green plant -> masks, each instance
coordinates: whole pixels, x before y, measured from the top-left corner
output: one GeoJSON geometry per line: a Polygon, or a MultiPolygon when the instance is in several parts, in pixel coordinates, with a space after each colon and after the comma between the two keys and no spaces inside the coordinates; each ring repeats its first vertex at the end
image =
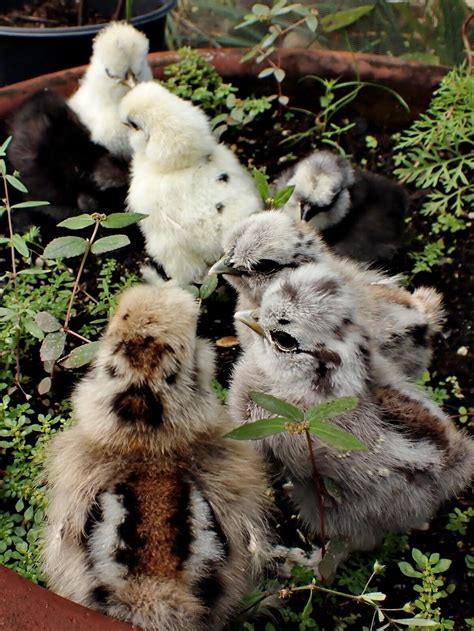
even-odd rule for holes
{"type": "Polygon", "coordinates": [[[286,186],[272,194],[270,189],[269,178],[264,172],[254,169],[252,174],[258,191],[267,209],[276,209],[280,208],[286,204],[290,198],[296,186],[286,186]]]}
{"type": "Polygon", "coordinates": [[[449,72],[443,79],[439,88],[435,93],[426,113],[421,115],[401,136],[394,150],[395,172],[402,182],[411,183],[426,191],[426,197],[420,212],[431,222],[429,238],[423,236],[417,237],[422,249],[411,254],[415,262],[413,272],[431,271],[433,267],[444,263],[456,247],[455,234],[467,228],[469,216],[474,204],[474,191],[472,185],[474,170],[474,76],[469,68],[464,65],[449,72]]]}
{"type": "Polygon", "coordinates": [[[456,507],[452,513],[451,511],[448,515],[449,520],[447,526],[446,524],[446,529],[454,532],[464,536],[467,534],[467,529],[471,521],[474,516],[474,507],[469,507],[464,510],[459,509],[461,508],[456,507]]]}
{"type": "Polygon", "coordinates": [[[418,579],[418,583],[414,585],[413,589],[417,592],[418,596],[413,604],[414,610],[418,610],[414,618],[422,618],[433,621],[436,625],[438,629],[454,629],[454,622],[442,618],[438,601],[454,591],[455,585],[449,584],[444,590],[445,579],[442,575],[451,565],[451,560],[443,558],[437,553],[426,555],[419,550],[413,547],[412,552],[412,557],[415,562],[415,567],[410,563],[403,561],[398,564],[401,572],[408,577],[418,579]]]}
{"type": "Polygon", "coordinates": [[[177,51],[181,58],[179,62],[169,65],[165,69],[166,80],[163,85],[180,97],[191,101],[205,111],[211,118],[211,124],[218,136],[231,126],[244,127],[263,112],[270,109],[273,98],[264,96],[240,98],[238,94],[238,89],[229,83],[224,82],[222,78],[215,69],[203,56],[187,47],[177,51]]]}

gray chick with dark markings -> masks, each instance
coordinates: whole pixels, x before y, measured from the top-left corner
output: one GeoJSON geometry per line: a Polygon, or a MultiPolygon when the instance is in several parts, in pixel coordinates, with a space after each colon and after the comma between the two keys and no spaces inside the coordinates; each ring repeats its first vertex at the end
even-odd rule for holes
{"type": "Polygon", "coordinates": [[[322,235],[327,244],[338,254],[362,261],[390,261],[401,245],[404,231],[404,221],[408,206],[408,196],[401,186],[387,178],[358,169],[354,169],[345,158],[327,151],[315,151],[286,172],[281,175],[277,183],[278,190],[287,185],[294,185],[295,189],[292,196],[283,209],[291,216],[311,223],[322,235]]]}
{"type": "Polygon", "coordinates": [[[73,396],[75,424],[52,439],[45,475],[48,488],[47,526],[44,535],[43,561],[49,588],[63,596],[149,631],[217,630],[226,623],[268,559],[266,481],[262,459],[250,445],[224,438],[232,424],[209,386],[214,370],[214,355],[209,343],[195,337],[199,307],[189,293],[176,287],[135,286],[125,292],[103,338],[93,368],[80,383],[73,396]]]}
{"type": "MultiPolygon", "coordinates": [[[[443,501],[451,498],[468,484],[473,474],[474,456],[473,445],[423,392],[407,381],[375,352],[364,317],[358,312],[353,291],[339,274],[308,264],[272,284],[265,293],[257,316],[244,311],[235,316],[253,329],[255,339],[238,363],[234,373],[229,398],[230,411],[237,424],[271,416],[250,399],[249,391],[261,391],[289,402],[303,409],[343,396],[356,396],[359,400],[356,411],[330,419],[332,424],[353,434],[367,447],[367,451],[342,451],[329,446],[313,436],[312,445],[317,467],[325,486],[324,497],[326,534],[331,538],[341,537],[347,539],[352,550],[367,550],[378,544],[386,532],[400,532],[421,526],[434,515],[443,501]]],[[[313,534],[321,535],[319,507],[315,499],[311,462],[305,436],[285,432],[257,441],[258,448],[294,483],[294,501],[304,523],[313,534]]]]}

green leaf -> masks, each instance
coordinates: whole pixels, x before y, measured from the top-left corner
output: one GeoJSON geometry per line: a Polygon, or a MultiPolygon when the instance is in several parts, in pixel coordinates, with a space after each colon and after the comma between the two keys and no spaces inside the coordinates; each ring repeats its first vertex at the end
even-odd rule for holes
{"type": "Polygon", "coordinates": [[[421,578],[422,574],[413,568],[413,567],[410,563],[403,561],[398,563],[399,568],[402,573],[406,576],[413,578],[421,578]]]}
{"type": "Polygon", "coordinates": [[[16,311],[5,307],[0,307],[0,321],[5,322],[12,320],[17,316],[16,311]]]}
{"type": "Polygon", "coordinates": [[[274,70],[272,67],[268,67],[264,69],[258,74],[258,78],[264,78],[269,76],[273,74],[274,70]]]}
{"type": "Polygon", "coordinates": [[[257,3],[252,6],[252,13],[259,17],[265,17],[269,15],[270,13],[270,9],[268,6],[258,3],[257,3]]]}
{"type": "Polygon", "coordinates": [[[316,436],[322,441],[338,449],[356,451],[366,451],[367,447],[352,434],[338,428],[332,424],[314,420],[309,422],[309,429],[310,433],[316,436]]]}
{"type": "Polygon", "coordinates": [[[440,573],[444,572],[449,569],[452,563],[452,561],[448,559],[443,559],[438,560],[438,563],[432,567],[432,572],[435,573],[440,573]]]}
{"type": "Polygon", "coordinates": [[[11,136],[9,136],[3,143],[0,147],[0,155],[5,155],[6,152],[11,142],[13,137],[11,136]]]}
{"type": "Polygon", "coordinates": [[[385,594],[381,592],[368,592],[364,594],[360,597],[364,600],[369,601],[384,601],[386,598],[386,594],[385,594]]]}
{"type": "Polygon", "coordinates": [[[424,566],[428,563],[428,559],[419,549],[413,548],[412,551],[412,557],[416,563],[420,566],[424,566]]]}
{"type": "Polygon", "coordinates": [[[310,31],[314,33],[317,29],[318,21],[315,15],[308,15],[305,20],[305,22],[310,31]]]}
{"type": "Polygon", "coordinates": [[[24,520],[27,521],[31,521],[33,517],[34,513],[33,507],[30,505],[27,509],[24,514],[24,520]]]}
{"type": "Polygon", "coordinates": [[[4,175],[5,179],[7,180],[9,184],[19,191],[24,193],[28,193],[28,190],[24,185],[19,179],[12,175],[4,175]]]}
{"type": "Polygon", "coordinates": [[[40,357],[42,361],[53,361],[59,358],[63,354],[66,338],[66,333],[63,331],[56,331],[58,332],[49,333],[44,339],[40,349],[40,357]]]}
{"type": "Polygon", "coordinates": [[[274,208],[279,208],[285,205],[291,197],[294,191],[295,187],[294,185],[290,185],[292,186],[287,186],[277,192],[273,199],[273,204],[272,204],[274,208]]]}
{"type": "Polygon", "coordinates": [[[40,395],[44,395],[48,393],[51,390],[52,382],[50,377],[44,377],[39,383],[37,387],[37,390],[40,395]]]}
{"type": "Polygon", "coordinates": [[[20,498],[16,503],[15,506],[15,510],[17,513],[21,513],[22,512],[24,508],[24,504],[23,499],[20,498]]]}
{"type": "MultiPolygon", "coordinates": [[[[2,159],[0,159],[0,175],[2,175],[2,176],[6,174],[6,165],[4,160],[2,159]]],[[[2,155],[1,152],[0,155],[2,155]]]]}
{"type": "Polygon", "coordinates": [[[73,230],[79,230],[89,226],[95,224],[95,220],[92,218],[90,214],[82,214],[77,216],[71,217],[64,220],[57,224],[58,227],[64,227],[73,230]]]}
{"type": "Polygon", "coordinates": [[[304,420],[304,413],[295,406],[275,397],[274,396],[259,392],[251,391],[249,394],[250,398],[261,407],[266,410],[278,415],[284,417],[288,420],[295,422],[304,420]]]}
{"type": "Polygon", "coordinates": [[[42,331],[49,333],[57,331],[61,329],[61,325],[59,321],[53,315],[45,311],[43,311],[36,314],[35,318],[35,322],[42,331]]]}
{"type": "Polygon", "coordinates": [[[11,206],[11,209],[18,209],[25,208],[38,207],[43,206],[50,205],[50,202],[46,201],[25,201],[27,202],[22,202],[11,206]]]}
{"type": "Polygon", "coordinates": [[[280,83],[284,80],[286,74],[284,70],[280,68],[276,68],[273,73],[275,78],[279,84],[280,83]]]}
{"type": "Polygon", "coordinates": [[[32,318],[26,318],[24,321],[24,326],[26,331],[32,335],[34,337],[41,340],[44,338],[44,333],[32,318]]]}
{"type": "Polygon", "coordinates": [[[61,364],[64,368],[71,369],[78,368],[91,362],[98,350],[99,342],[91,342],[76,348],[71,352],[61,364]]]}
{"type": "Polygon", "coordinates": [[[325,32],[330,32],[335,31],[346,27],[354,23],[364,16],[371,12],[374,8],[375,5],[364,5],[348,10],[335,12],[327,15],[321,18],[321,23],[325,32]]]}
{"type": "Polygon", "coordinates": [[[117,234],[99,239],[92,244],[91,251],[95,254],[100,254],[106,252],[115,250],[130,244],[129,238],[125,235],[121,234],[117,234]]]}
{"type": "Polygon", "coordinates": [[[217,287],[218,283],[218,277],[216,273],[212,275],[207,277],[201,285],[199,289],[199,297],[204,300],[210,297],[217,287]]]}
{"type": "Polygon", "coordinates": [[[86,251],[87,245],[87,241],[81,237],[67,236],[69,237],[60,237],[52,240],[46,247],[44,251],[44,257],[48,259],[63,258],[68,258],[81,255],[86,251]]]}
{"type": "Polygon", "coordinates": [[[270,194],[268,182],[268,178],[265,174],[258,170],[254,169],[252,174],[258,191],[263,201],[266,201],[269,197],[270,194]]]}
{"type": "Polygon", "coordinates": [[[14,248],[18,251],[20,255],[26,258],[29,256],[29,251],[27,246],[24,240],[19,234],[15,233],[12,237],[11,241],[14,248]]]}
{"type": "Polygon", "coordinates": [[[307,411],[305,417],[309,421],[321,421],[353,411],[358,405],[358,397],[341,397],[341,398],[333,400],[314,406],[307,411]]]}
{"type": "Polygon", "coordinates": [[[147,214],[139,213],[131,213],[126,212],[122,213],[113,213],[107,216],[107,218],[101,222],[101,226],[109,229],[113,229],[122,228],[137,223],[148,216],[147,214]]]}
{"type": "Polygon", "coordinates": [[[433,627],[439,624],[433,620],[418,618],[406,618],[404,619],[394,619],[391,621],[399,624],[410,627],[410,626],[415,627],[433,627]]]}
{"type": "Polygon", "coordinates": [[[275,434],[284,432],[288,419],[280,417],[274,417],[276,418],[264,419],[260,419],[254,422],[245,424],[233,430],[224,436],[237,440],[258,440],[275,434]]]}

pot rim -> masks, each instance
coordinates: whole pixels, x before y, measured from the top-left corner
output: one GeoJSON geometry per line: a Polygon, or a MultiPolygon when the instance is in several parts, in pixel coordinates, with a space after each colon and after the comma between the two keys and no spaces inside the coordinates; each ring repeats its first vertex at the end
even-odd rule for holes
{"type": "MultiPolygon", "coordinates": [[[[12,27],[0,26],[0,37],[10,37],[36,39],[47,38],[61,38],[66,35],[71,38],[96,34],[100,30],[109,22],[100,24],[64,27],[49,27],[43,28],[21,27],[12,27]]],[[[156,0],[160,4],[159,8],[153,10],[132,18],[131,23],[135,26],[139,26],[147,23],[153,20],[165,17],[176,4],[178,0],[156,0]]]]}

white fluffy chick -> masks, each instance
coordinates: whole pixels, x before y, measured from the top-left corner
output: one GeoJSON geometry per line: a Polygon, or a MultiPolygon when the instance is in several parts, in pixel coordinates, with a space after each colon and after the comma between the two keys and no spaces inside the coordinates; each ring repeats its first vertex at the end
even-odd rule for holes
{"type": "Polygon", "coordinates": [[[127,622],[146,631],[219,630],[236,610],[240,599],[252,585],[268,558],[266,481],[262,459],[250,445],[222,437],[231,427],[225,411],[216,399],[210,385],[214,368],[214,355],[209,343],[195,337],[199,307],[188,292],[176,287],[135,286],[125,292],[103,338],[93,367],[76,388],[73,398],[75,424],[53,438],[45,473],[48,489],[48,518],[44,538],[43,562],[49,588],[67,598],[127,622]]]}
{"type": "Polygon", "coordinates": [[[392,259],[401,244],[404,230],[404,221],[408,205],[408,196],[401,186],[387,178],[358,169],[354,169],[348,161],[340,156],[327,151],[315,151],[281,176],[278,182],[278,188],[288,185],[296,186],[293,194],[283,209],[291,216],[310,222],[322,235],[326,242],[336,253],[364,261],[386,261],[392,259]]]}
{"type": "Polygon", "coordinates": [[[152,74],[147,58],[149,44],[146,36],[131,25],[123,22],[113,22],[98,33],[94,41],[92,55],[89,65],[78,89],[68,101],[69,106],[75,111],[81,121],[90,131],[93,142],[102,145],[115,156],[127,159],[132,157],[127,128],[121,125],[118,108],[121,100],[133,86],[140,82],[152,80],[152,74]]]}
{"type": "Polygon", "coordinates": [[[262,209],[261,200],[252,179],[229,148],[218,143],[211,131],[207,117],[200,109],[173,94],[157,83],[148,82],[137,86],[123,99],[120,109],[121,121],[130,128],[130,141],[134,150],[128,204],[130,210],[149,214],[140,224],[145,237],[147,253],[163,267],[167,276],[182,284],[201,281],[211,265],[222,255],[222,234],[237,221],[262,209]]]}
{"type": "MultiPolygon", "coordinates": [[[[366,317],[373,336],[382,354],[397,365],[402,372],[411,377],[418,377],[428,368],[432,353],[432,338],[440,329],[444,314],[439,293],[434,289],[422,287],[411,293],[398,286],[398,278],[388,276],[361,263],[335,255],[324,243],[321,237],[307,224],[279,211],[268,211],[250,217],[236,225],[225,235],[224,244],[226,255],[210,269],[210,273],[223,273],[229,282],[238,292],[238,311],[259,307],[264,291],[275,279],[287,276],[292,270],[308,263],[322,265],[342,275],[346,283],[354,289],[358,308],[366,317]]],[[[244,348],[253,338],[247,327],[237,321],[237,331],[244,348]]]]}
{"type": "MultiPolygon", "coordinates": [[[[426,395],[404,379],[373,351],[366,320],[358,311],[353,290],[347,286],[343,277],[320,266],[306,265],[271,285],[264,296],[256,318],[246,311],[235,315],[256,332],[254,341],[237,365],[233,378],[229,399],[231,413],[236,423],[272,416],[249,398],[249,391],[260,391],[280,398],[306,410],[318,404],[344,396],[358,396],[358,406],[354,411],[331,419],[331,423],[353,434],[367,447],[367,451],[340,451],[312,436],[312,444],[316,465],[324,484],[325,532],[331,538],[340,537],[348,540],[351,550],[364,550],[374,547],[387,532],[397,532],[419,527],[431,518],[443,501],[462,491],[472,477],[474,466],[474,451],[472,443],[426,395]]],[[[305,436],[285,432],[258,441],[259,448],[294,484],[293,498],[301,517],[312,533],[321,535],[319,506],[315,498],[311,461],[305,436]]]]}

